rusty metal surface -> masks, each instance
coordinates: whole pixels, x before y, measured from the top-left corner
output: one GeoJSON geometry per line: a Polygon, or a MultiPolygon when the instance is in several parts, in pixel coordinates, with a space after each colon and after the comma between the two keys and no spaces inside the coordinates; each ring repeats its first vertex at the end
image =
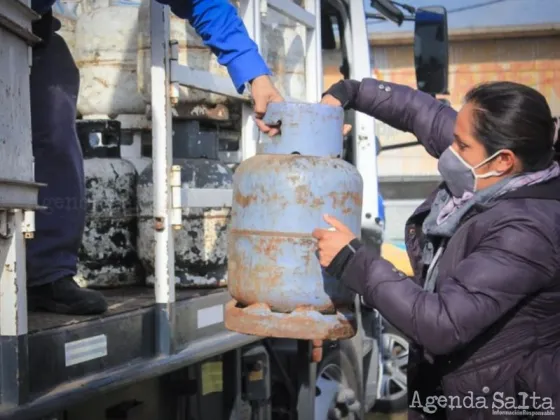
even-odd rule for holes
{"type": "Polygon", "coordinates": [[[178,114],[182,116],[186,119],[206,120],[221,121],[228,121],[230,118],[230,112],[229,108],[222,104],[211,105],[201,104],[179,103],[175,108],[178,114]]]}
{"type": "MultiPolygon", "coordinates": [[[[230,218],[230,208],[188,208],[184,207],[182,211],[182,229],[175,232],[175,270],[177,287],[190,288],[212,288],[225,286],[227,281],[227,230],[230,218]]],[[[154,283],[153,186],[151,164],[139,176],[137,188],[139,213],[138,222],[138,252],[147,276],[146,280],[149,285],[154,283]]],[[[232,174],[229,168],[219,162],[205,159],[176,159],[174,163],[181,166],[182,184],[192,188],[231,188],[232,174]]]]}
{"type": "Polygon", "coordinates": [[[328,227],[323,219],[324,214],[330,214],[348,226],[356,235],[360,236],[363,181],[354,166],[340,159],[331,157],[341,153],[343,113],[335,108],[306,104],[284,104],[273,108],[267,117],[282,120],[282,134],[263,147],[263,151],[270,154],[260,154],[242,162],[234,174],[232,218],[229,234],[228,257],[228,286],[230,294],[240,305],[239,310],[231,309],[231,318],[225,323],[236,331],[278,337],[317,339],[352,335],[351,321],[341,315],[353,304],[354,294],[337,280],[327,275],[320,265],[316,254],[317,245],[311,234],[316,227],[328,227]],[[308,155],[291,154],[296,146],[308,155]]]}
{"type": "Polygon", "coordinates": [[[262,139],[259,145],[259,153],[276,155],[281,154],[297,154],[309,156],[332,157],[340,157],[343,150],[343,142],[341,136],[344,113],[342,108],[328,105],[318,104],[311,106],[307,103],[284,102],[270,104],[264,117],[264,122],[271,125],[281,122],[282,128],[282,135],[262,139]]]}
{"type": "Polygon", "coordinates": [[[362,180],[352,165],[338,159],[292,155],[258,155],[242,163],[236,170],[231,228],[229,233],[228,268],[229,290],[233,297],[243,304],[267,303],[275,311],[288,313],[305,304],[322,312],[333,313],[336,306],[352,304],[353,294],[336,280],[326,275],[320,267],[316,254],[316,243],[310,234],[315,227],[325,227],[322,217],[327,213],[335,216],[359,235],[362,194],[362,180]]]}
{"type": "Polygon", "coordinates": [[[79,253],[78,273],[75,279],[82,287],[115,287],[137,284],[143,280],[138,270],[140,265],[136,251],[137,228],[136,223],[136,172],[131,163],[121,159],[112,159],[93,158],[84,160],[84,167],[86,186],[86,224],[79,253]]]}
{"type": "Polygon", "coordinates": [[[328,315],[310,309],[305,307],[301,307],[289,314],[273,312],[266,304],[258,303],[245,308],[233,299],[226,306],[225,326],[230,330],[241,333],[265,337],[286,338],[306,340],[338,340],[351,338],[356,334],[357,326],[353,313],[347,310],[328,315]]]}
{"type": "MultiPolygon", "coordinates": [[[[82,0],[79,7],[63,16],[61,34],[68,42],[81,72],[81,86],[77,109],[83,115],[101,115],[144,114],[146,106],[150,101],[150,73],[149,0],[128,0],[125,4],[118,2],[110,2],[106,5],[96,0],[82,0]]],[[[305,69],[306,33],[304,27],[270,9],[262,19],[262,54],[272,71],[276,85],[285,96],[301,99],[305,99],[305,69]]],[[[219,64],[216,57],[188,23],[172,14],[170,24],[171,39],[179,41],[179,63],[200,70],[208,71],[213,74],[228,77],[227,69],[219,64]]],[[[226,97],[196,89],[182,86],[178,88],[178,103],[211,104],[222,103],[229,107],[226,97]]],[[[189,117],[189,110],[181,107],[177,111],[180,117],[189,117]]],[[[67,3],[67,0],[58,0],[58,3],[67,3]]]]}

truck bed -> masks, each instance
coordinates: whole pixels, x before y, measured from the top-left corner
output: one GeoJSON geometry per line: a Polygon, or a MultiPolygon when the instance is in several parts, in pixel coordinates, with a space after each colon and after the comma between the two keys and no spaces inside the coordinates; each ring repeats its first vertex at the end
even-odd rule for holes
{"type": "Polygon", "coordinates": [[[138,287],[102,291],[109,301],[109,310],[101,316],[69,316],[44,313],[30,313],[28,321],[29,327],[28,342],[28,365],[20,371],[21,387],[29,390],[30,402],[19,407],[8,406],[0,407],[0,420],[38,417],[49,412],[56,411],[58,407],[78,402],[92,395],[170,372],[257,341],[259,337],[240,334],[225,330],[224,321],[224,306],[231,298],[226,288],[176,290],[176,302],[166,307],[165,325],[161,324],[161,309],[155,305],[153,288],[138,287]],[[159,339],[169,343],[168,350],[158,351],[156,344],[159,339]]]}
{"type": "MultiPolygon", "coordinates": [[[[122,287],[124,288],[103,290],[102,291],[108,302],[108,311],[102,315],[81,316],[53,314],[46,312],[30,312],[28,316],[29,330],[30,334],[37,332],[51,329],[109,317],[124,313],[139,310],[137,309],[148,308],[154,305],[154,289],[151,287],[122,287]]],[[[228,289],[176,289],[176,301],[183,301],[192,299],[217,293],[222,293],[228,289]]]]}

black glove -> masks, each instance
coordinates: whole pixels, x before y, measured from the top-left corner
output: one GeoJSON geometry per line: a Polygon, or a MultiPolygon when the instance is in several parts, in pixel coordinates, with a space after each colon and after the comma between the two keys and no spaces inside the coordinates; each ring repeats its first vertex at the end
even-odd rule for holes
{"type": "Polygon", "coordinates": [[[339,101],[344,109],[350,109],[354,108],[354,100],[358,92],[360,86],[360,82],[353,80],[341,80],[330,87],[322,96],[328,95],[332,96],[339,101]]]}
{"type": "Polygon", "coordinates": [[[352,241],[339,251],[339,252],[334,258],[329,265],[325,270],[328,274],[340,280],[348,264],[353,257],[356,252],[361,248],[362,244],[359,239],[353,239],[352,241]]]}

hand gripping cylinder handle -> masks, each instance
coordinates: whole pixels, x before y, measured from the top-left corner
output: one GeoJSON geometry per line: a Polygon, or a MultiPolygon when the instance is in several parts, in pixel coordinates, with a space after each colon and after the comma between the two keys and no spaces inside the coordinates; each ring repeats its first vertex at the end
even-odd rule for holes
{"type": "Polygon", "coordinates": [[[344,121],[344,112],[342,108],[328,105],[296,102],[281,102],[269,104],[263,120],[267,125],[281,125],[281,134],[271,138],[266,136],[259,145],[259,154],[297,154],[309,156],[341,157],[343,148],[343,137],[342,132],[344,121]]]}

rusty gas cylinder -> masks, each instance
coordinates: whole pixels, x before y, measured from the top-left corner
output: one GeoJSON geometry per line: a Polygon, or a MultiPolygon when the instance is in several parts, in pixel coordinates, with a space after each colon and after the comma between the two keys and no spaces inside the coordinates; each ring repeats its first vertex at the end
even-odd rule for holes
{"type": "Polygon", "coordinates": [[[295,103],[270,104],[265,120],[269,122],[281,122],[282,133],[261,143],[257,155],[242,162],[234,174],[232,215],[229,233],[228,258],[228,289],[234,300],[227,304],[225,324],[229,330],[261,336],[301,339],[339,339],[352,337],[357,330],[352,308],[355,295],[321,268],[317,255],[317,242],[310,236],[315,227],[328,228],[322,215],[331,214],[360,236],[363,181],[356,168],[341,158],[343,143],[343,112],[341,108],[317,104],[295,103]]]}

